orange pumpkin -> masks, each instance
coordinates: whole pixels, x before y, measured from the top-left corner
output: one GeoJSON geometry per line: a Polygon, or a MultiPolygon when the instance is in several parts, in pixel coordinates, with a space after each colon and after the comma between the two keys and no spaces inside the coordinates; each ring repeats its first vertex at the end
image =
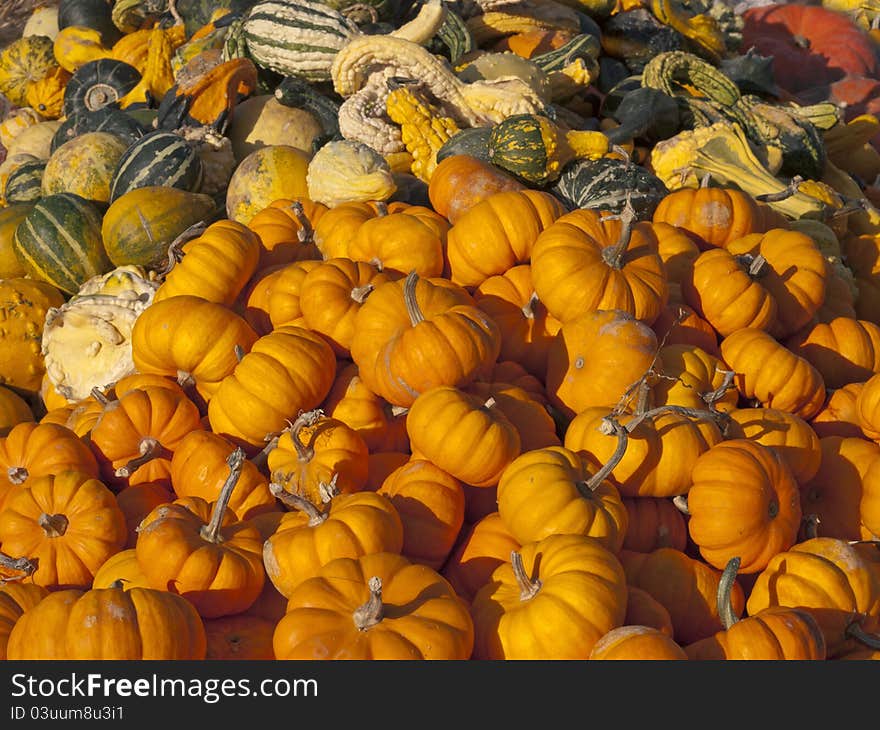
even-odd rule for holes
{"type": "Polygon", "coordinates": [[[180,504],[173,503],[159,506],[143,520],[135,547],[137,559],[151,586],[179,594],[190,601],[202,617],[208,618],[239,613],[249,608],[261,593],[266,576],[262,561],[262,538],[257,528],[247,522],[232,519],[223,525],[229,499],[237,483],[245,456],[241,448],[236,448],[228,457],[229,475],[211,512],[210,520],[180,504]]]}
{"type": "Polygon", "coordinates": [[[329,392],[335,373],[335,358],[331,347],[321,335],[304,327],[282,326],[259,338],[222,381],[208,405],[208,420],[213,431],[227,437],[252,453],[262,448],[267,440],[284,429],[290,416],[317,407],[329,392]]]}
{"type": "Polygon", "coordinates": [[[527,186],[505,171],[490,163],[469,155],[459,154],[450,156],[441,160],[430,177],[428,188],[428,195],[432,207],[453,225],[471,208],[488,197],[499,192],[524,190],[527,186]]]}
{"type": "Polygon", "coordinates": [[[588,536],[571,534],[551,534],[541,540],[525,544],[511,554],[511,559],[496,568],[487,584],[477,592],[471,605],[475,634],[474,659],[498,660],[503,659],[586,659],[599,639],[610,630],[622,625],[625,617],[627,598],[625,575],[619,560],[602,542],[588,536]]]}
{"type": "Polygon", "coordinates": [[[722,570],[732,557],[741,558],[740,570],[744,573],[755,573],[764,569],[773,556],[792,547],[797,540],[802,515],[798,485],[786,463],[776,451],[754,440],[733,438],[717,443],[698,457],[692,471],[692,484],[687,493],[688,533],[706,562],[722,570]]]}
{"type": "Polygon", "coordinates": [[[803,330],[787,340],[786,346],[811,363],[822,375],[828,389],[838,389],[853,383],[864,382],[880,371],[880,325],[870,321],[846,317],[837,317],[829,322],[816,324],[803,330]]]}
{"type": "Polygon", "coordinates": [[[31,583],[8,582],[0,585],[0,660],[7,660],[7,647],[10,633],[24,612],[35,606],[49,594],[48,590],[41,586],[31,583]]]}
{"type": "Polygon", "coordinates": [[[104,482],[118,490],[128,485],[159,480],[170,481],[170,461],[177,446],[190,431],[203,429],[199,409],[183,392],[155,386],[146,386],[130,390],[104,407],[90,434],[90,444],[99,464],[104,482]]]}
{"type": "Polygon", "coordinates": [[[162,504],[173,501],[174,495],[166,481],[148,481],[126,487],[117,493],[116,497],[117,503],[124,515],[127,527],[127,538],[124,549],[134,548],[137,537],[137,529],[142,519],[155,508],[162,504]]]}
{"type": "Polygon", "coordinates": [[[554,446],[525,452],[513,460],[502,473],[497,492],[498,511],[508,530],[522,544],[539,540],[554,534],[571,534],[592,536],[614,553],[620,550],[627,530],[628,516],[617,488],[606,479],[596,480],[585,459],[566,447],[554,446]]]}
{"type": "Polygon", "coordinates": [[[290,510],[282,516],[275,531],[265,541],[263,547],[263,561],[268,577],[282,595],[289,598],[299,584],[318,574],[323,566],[335,559],[343,557],[354,559],[366,554],[384,552],[401,553],[404,542],[404,528],[400,515],[388,497],[379,493],[366,491],[352,494],[332,494],[322,503],[316,504],[302,497],[286,492],[274,484],[273,491],[290,510]]]}
{"type": "Polygon", "coordinates": [[[670,636],[655,628],[636,624],[626,624],[609,631],[600,638],[593,647],[587,659],[594,660],[685,660],[689,658],[682,647],[670,636]]]}
{"type": "Polygon", "coordinates": [[[351,358],[358,366],[360,376],[368,387],[393,405],[410,407],[419,394],[432,387],[443,385],[459,386],[468,384],[495,362],[500,351],[501,334],[497,324],[476,305],[465,289],[442,278],[422,278],[411,272],[405,279],[386,283],[374,290],[357,312],[354,335],[351,342],[351,358]]]}
{"type": "Polygon", "coordinates": [[[274,201],[253,216],[247,225],[259,238],[261,246],[258,269],[286,264],[305,259],[321,259],[321,254],[314,240],[314,227],[328,209],[324,204],[305,198],[289,199],[283,198],[274,201]]]}
{"type": "Polygon", "coordinates": [[[529,189],[494,193],[473,206],[452,225],[447,235],[447,252],[451,281],[464,287],[476,287],[490,276],[502,274],[515,265],[528,263],[539,234],[564,213],[565,209],[559,199],[547,192],[529,189]]]}
{"type": "Polygon", "coordinates": [[[324,416],[320,409],[301,413],[292,424],[281,433],[274,447],[268,451],[267,465],[272,481],[290,492],[316,504],[325,502],[325,491],[330,489],[341,494],[351,494],[362,490],[365,486],[368,474],[367,445],[357,432],[341,421],[324,416]]]}
{"type": "Polygon", "coordinates": [[[684,515],[674,503],[671,498],[641,497],[623,497],[622,500],[628,515],[628,526],[622,549],[647,553],[663,547],[674,548],[684,552],[687,545],[687,527],[684,515]]]}
{"type": "Polygon", "coordinates": [[[452,549],[464,522],[465,497],[461,482],[429,461],[421,459],[411,459],[408,463],[394,470],[383,482],[377,492],[387,497],[398,511],[403,527],[403,546],[400,553],[414,562],[424,564],[438,571],[442,568],[452,549]]]}
{"type": "Polygon", "coordinates": [[[535,291],[552,316],[565,323],[593,310],[622,310],[651,326],[669,299],[665,268],[659,253],[658,237],[650,222],[634,222],[632,216],[619,217],[592,209],[578,209],[560,217],[538,235],[531,253],[531,268],[535,291]]]}
{"type": "Polygon", "coordinates": [[[300,304],[301,287],[307,273],[322,263],[320,259],[303,259],[282,266],[274,280],[266,301],[266,310],[272,328],[288,325],[293,325],[306,327],[300,304]]]}
{"type": "Polygon", "coordinates": [[[522,452],[547,446],[561,445],[561,441],[557,433],[556,424],[545,403],[521,387],[500,382],[484,382],[476,381],[462,388],[464,392],[477,396],[484,404],[492,399],[492,408],[497,408],[505,415],[519,433],[522,452]]]}
{"type": "Polygon", "coordinates": [[[856,405],[858,396],[864,384],[860,382],[849,384],[837,389],[827,389],[826,401],[823,406],[809,422],[814,431],[820,438],[825,436],[862,437],[863,433],[859,424],[856,405]]]}
{"type": "Polygon", "coordinates": [[[486,399],[452,386],[441,385],[424,391],[414,401],[407,414],[406,427],[413,453],[430,461],[457,479],[476,487],[491,487],[497,484],[502,472],[521,452],[519,432],[502,410],[496,407],[492,396],[486,399]]]}
{"type": "Polygon", "coordinates": [[[364,555],[357,559],[342,557],[327,563],[316,576],[300,583],[289,597],[287,612],[276,625],[273,641],[275,657],[282,660],[322,659],[378,660],[465,660],[470,658],[474,642],[474,625],[466,606],[440,574],[425,565],[415,564],[397,553],[380,552],[364,555]]]}
{"type": "Polygon", "coordinates": [[[69,588],[85,588],[91,585],[96,571],[101,564],[123,547],[127,538],[125,516],[116,503],[115,495],[99,480],[82,472],[68,470],[31,478],[27,488],[17,489],[8,499],[0,515],[0,543],[7,554],[26,556],[36,561],[38,566],[31,579],[35,583],[54,590],[69,588]]]}

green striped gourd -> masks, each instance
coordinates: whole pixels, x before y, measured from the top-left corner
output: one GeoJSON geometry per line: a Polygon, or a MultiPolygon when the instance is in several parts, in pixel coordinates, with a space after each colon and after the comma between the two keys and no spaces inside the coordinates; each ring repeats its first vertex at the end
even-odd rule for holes
{"type": "Polygon", "coordinates": [[[47,282],[71,296],[89,278],[105,273],[113,268],[103,247],[101,230],[102,216],[96,204],[70,193],[60,193],[41,197],[15,231],[14,238],[15,252],[23,266],[33,278],[47,282]]]}
{"type": "Polygon", "coordinates": [[[8,204],[34,202],[42,196],[41,188],[43,175],[47,160],[35,160],[23,164],[12,172],[7,179],[4,191],[4,198],[8,204]]]}
{"type": "Polygon", "coordinates": [[[171,187],[198,193],[204,176],[204,167],[195,146],[173,132],[158,130],[146,135],[134,143],[123,153],[112,179],[110,193],[110,203],[125,193],[136,188],[155,186],[171,187]]]}
{"type": "Polygon", "coordinates": [[[51,141],[50,151],[52,152],[66,142],[81,134],[89,132],[109,132],[132,143],[146,134],[148,130],[133,114],[113,107],[104,107],[94,111],[85,110],[74,112],[63,120],[54,135],[51,141]]]}
{"type": "Polygon", "coordinates": [[[327,81],[330,77],[330,67],[335,54],[353,38],[362,34],[358,26],[336,10],[322,3],[311,0],[301,0],[294,2],[279,0],[266,0],[257,3],[252,7],[241,28],[248,55],[259,65],[286,76],[297,76],[308,81],[327,81]]]}

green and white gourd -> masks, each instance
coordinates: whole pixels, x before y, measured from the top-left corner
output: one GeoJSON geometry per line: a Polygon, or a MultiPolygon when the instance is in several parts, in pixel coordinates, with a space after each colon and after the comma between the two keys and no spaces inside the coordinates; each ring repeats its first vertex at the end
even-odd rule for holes
{"type": "Polygon", "coordinates": [[[176,133],[162,130],[158,130],[147,134],[128,148],[120,160],[111,183],[110,198],[111,203],[130,190],[142,187],[155,186],[172,187],[192,192],[199,192],[204,175],[204,167],[194,145],[188,142],[176,133]]]}

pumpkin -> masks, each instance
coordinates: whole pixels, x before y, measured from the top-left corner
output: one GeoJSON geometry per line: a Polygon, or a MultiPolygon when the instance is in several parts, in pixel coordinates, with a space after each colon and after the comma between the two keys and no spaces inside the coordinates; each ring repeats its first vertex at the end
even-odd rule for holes
{"type": "Polygon", "coordinates": [[[262,538],[256,527],[236,518],[224,522],[229,499],[238,481],[245,456],[241,449],[236,448],[228,456],[229,473],[207,522],[200,515],[181,504],[160,505],[143,520],[135,547],[137,559],[151,586],[174,592],[189,600],[204,619],[239,613],[249,608],[261,593],[266,577],[262,562],[262,538]]]}
{"type": "Polygon", "coordinates": [[[409,451],[409,438],[405,428],[408,409],[395,407],[368,389],[359,376],[357,365],[350,361],[339,359],[337,363],[336,379],[322,405],[322,409],[326,415],[348,425],[362,437],[370,453],[409,451]]]}
{"type": "Polygon", "coordinates": [[[526,185],[507,172],[488,162],[466,154],[454,154],[439,161],[430,178],[428,185],[428,195],[432,207],[453,225],[472,207],[486,198],[498,192],[526,190],[526,185]]]}
{"type": "Polygon", "coordinates": [[[126,591],[119,584],[104,588],[62,590],[53,593],[21,616],[9,636],[8,658],[22,660],[196,660],[205,658],[206,642],[203,622],[191,604],[185,599],[166,590],[136,587],[126,591]]]}
{"type": "Polygon", "coordinates": [[[413,401],[406,418],[406,426],[411,449],[421,457],[429,460],[459,480],[476,487],[490,487],[496,485],[504,469],[521,451],[519,432],[502,411],[494,407],[494,398],[485,399],[452,386],[437,386],[426,390],[413,401]]]}
{"type": "Polygon", "coordinates": [[[630,314],[621,310],[592,310],[564,323],[555,336],[548,350],[546,384],[549,401],[569,419],[589,406],[616,404],[626,391],[638,381],[654,363],[658,343],[656,335],[650,327],[630,314]]]}
{"type": "Polygon", "coordinates": [[[449,262],[450,278],[453,282],[466,287],[477,286],[489,276],[502,274],[516,264],[528,263],[538,235],[565,212],[561,202],[548,192],[527,189],[494,193],[473,206],[452,225],[447,236],[447,254],[449,262]],[[479,230],[479,237],[473,234],[479,230]]]}
{"type": "Polygon", "coordinates": [[[155,294],[154,301],[185,294],[192,295],[229,306],[233,304],[246,284],[257,270],[261,248],[259,236],[243,224],[227,220],[219,220],[209,225],[198,235],[184,243],[170,254],[174,258],[181,257],[164,276],[163,280],[155,294]]]}
{"type": "Polygon", "coordinates": [[[758,202],[748,193],[731,186],[711,187],[702,186],[698,188],[682,188],[671,192],[660,201],[652,217],[653,222],[663,222],[682,229],[691,236],[701,249],[724,248],[728,243],[751,233],[762,233],[774,227],[785,227],[784,218],[769,206],[758,202]]]}
{"type": "Polygon", "coordinates": [[[773,556],[792,547],[797,541],[802,514],[798,485],[786,463],[775,450],[749,439],[730,438],[713,446],[697,458],[692,470],[692,484],[687,493],[688,532],[703,559],[716,568],[723,569],[732,557],[740,558],[742,573],[755,573],[764,569],[773,556]]]}
{"type": "Polygon", "coordinates": [[[516,540],[522,544],[543,539],[552,534],[588,535],[616,554],[622,546],[628,523],[628,515],[617,488],[606,479],[597,479],[585,460],[575,452],[562,446],[551,446],[526,452],[515,458],[504,470],[498,483],[497,497],[498,511],[505,525],[516,540]]]}
{"type": "Polygon", "coordinates": [[[16,392],[8,387],[0,386],[0,437],[5,437],[15,425],[25,422],[35,422],[33,411],[27,401],[16,392]]]}
{"type": "Polygon", "coordinates": [[[656,219],[653,223],[653,229],[657,233],[658,251],[666,272],[668,295],[668,304],[683,304],[682,282],[689,277],[695,261],[701,253],[701,249],[694,240],[684,229],[656,219]]]}
{"type": "Polygon", "coordinates": [[[612,551],[595,538],[572,534],[551,534],[541,540],[527,543],[511,553],[510,560],[495,568],[488,583],[477,592],[471,605],[475,634],[473,659],[586,659],[601,636],[624,623],[627,598],[625,576],[620,562],[612,551]]]}
{"type": "Polygon", "coordinates": [[[413,563],[397,553],[379,552],[355,558],[340,557],[324,565],[316,576],[300,583],[289,596],[287,612],[276,625],[273,642],[275,657],[282,660],[322,659],[439,660],[465,660],[471,657],[474,644],[474,623],[465,604],[441,575],[427,566],[413,563]]]}
{"type": "Polygon", "coordinates": [[[333,494],[322,507],[306,499],[275,488],[274,492],[290,511],[281,518],[276,529],[263,543],[263,561],[268,577],[279,592],[288,599],[300,583],[319,574],[323,566],[335,559],[343,557],[356,559],[363,555],[382,552],[401,553],[404,539],[404,529],[400,515],[387,496],[368,491],[351,494],[333,494]]]}
{"type": "Polygon", "coordinates": [[[880,581],[873,564],[854,546],[839,538],[815,537],[804,540],[773,556],[767,565],[758,575],[747,600],[746,609],[749,615],[753,615],[772,606],[779,606],[806,610],[815,618],[825,639],[829,659],[859,643],[854,637],[861,631],[868,632],[875,630],[880,609],[880,581]]]}
{"type": "Polygon", "coordinates": [[[0,585],[0,660],[7,659],[7,647],[10,634],[15,625],[24,612],[35,606],[49,594],[48,589],[32,583],[8,582],[0,585]]]}
{"type": "Polygon", "coordinates": [[[204,620],[206,639],[206,660],[275,660],[274,651],[272,645],[275,622],[261,617],[233,615],[204,620]]]}
{"type": "Polygon", "coordinates": [[[826,436],[859,437],[863,435],[859,422],[856,407],[858,395],[865,383],[855,382],[836,389],[827,389],[826,400],[822,408],[809,422],[815,433],[821,438],[826,436]]]}
{"type": "Polygon", "coordinates": [[[38,562],[38,566],[32,577],[33,582],[51,589],[82,588],[90,586],[97,570],[104,561],[121,549],[127,538],[125,518],[117,504],[113,493],[99,480],[83,472],[68,470],[32,478],[25,489],[19,489],[9,496],[0,515],[0,542],[7,553],[26,555],[38,562]]]}
{"type": "Polygon", "coordinates": [[[71,73],[58,65],[52,69],[41,79],[29,85],[26,92],[26,101],[29,107],[34,109],[44,118],[50,120],[59,119],[63,114],[63,99],[67,84],[71,77],[71,73]]]}
{"type": "Polygon", "coordinates": [[[279,265],[257,270],[243,289],[233,307],[234,310],[240,312],[245,320],[259,336],[266,334],[273,328],[268,312],[268,301],[275,283],[280,275],[283,265],[279,265]]]}
{"type": "Polygon", "coordinates": [[[831,83],[849,74],[875,76],[878,66],[871,43],[866,35],[846,15],[822,6],[812,7],[786,3],[773,3],[763,7],[749,8],[743,15],[743,47],[753,47],[759,55],[772,57],[773,78],[780,87],[794,94],[808,91],[819,85],[831,83]]]}
{"type": "Polygon", "coordinates": [[[734,332],[724,338],[720,344],[722,358],[736,374],[734,381],[739,392],[746,398],[754,398],[765,407],[775,408],[792,413],[808,420],[820,410],[825,401],[826,391],[821,373],[805,359],[788,349],[763,330],[751,327],[745,327],[734,332]]]}
{"type": "Polygon", "coordinates": [[[691,472],[698,457],[723,439],[721,430],[715,422],[705,416],[695,419],[674,411],[659,411],[653,416],[647,412],[622,414],[615,417],[617,422],[626,432],[625,452],[618,461],[615,454],[619,446],[619,428],[609,428],[604,419],[612,415],[610,407],[593,406],[580,411],[569,423],[564,436],[565,447],[580,454],[595,471],[607,466],[612,468],[607,478],[624,497],[673,497],[687,492],[691,485],[691,472]]]}
{"type": "Polygon", "coordinates": [[[165,481],[150,481],[132,485],[124,488],[116,494],[117,503],[125,516],[127,528],[127,540],[124,546],[126,550],[133,548],[137,538],[137,528],[144,517],[156,507],[174,500],[175,494],[165,481]]]}
{"type": "Polygon", "coordinates": [[[836,317],[830,321],[803,328],[786,341],[785,345],[815,366],[822,375],[828,389],[838,389],[850,384],[866,381],[880,370],[880,326],[871,321],[847,317],[836,317]]]}
{"type": "Polygon", "coordinates": [[[674,548],[681,551],[686,549],[688,537],[686,520],[681,511],[677,508],[672,499],[653,497],[625,497],[621,498],[628,515],[628,525],[622,549],[638,552],[648,553],[663,547],[674,548]]]}
{"type": "Polygon", "coordinates": [[[208,404],[208,420],[212,430],[229,438],[252,453],[265,446],[266,437],[282,432],[291,416],[317,407],[330,390],[335,372],[335,358],[331,347],[322,336],[304,327],[285,326],[277,327],[257,340],[222,379],[208,404]]]}
{"type": "MultiPolygon", "coordinates": [[[[177,497],[199,497],[209,502],[217,501],[228,474],[227,457],[235,447],[231,441],[213,432],[197,428],[186,433],[175,446],[170,461],[170,482],[177,497]]],[[[237,483],[227,506],[244,521],[260,514],[276,510],[278,504],[269,489],[269,480],[263,474],[256,463],[250,460],[245,460],[237,483]]],[[[127,491],[130,487],[119,494],[119,499],[127,491]]]]}
{"type": "Polygon", "coordinates": [[[0,275],[3,279],[18,278],[26,275],[26,270],[16,256],[14,246],[14,235],[17,228],[31,208],[31,203],[19,203],[15,204],[8,204],[0,210],[0,275]]]}
{"type": "Polygon", "coordinates": [[[372,263],[380,270],[403,276],[413,271],[422,278],[441,277],[446,269],[447,236],[450,229],[449,223],[441,216],[429,208],[417,205],[406,205],[393,214],[381,214],[364,221],[347,247],[346,256],[356,261],[372,263]]]}
{"type": "Polygon", "coordinates": [[[880,532],[880,460],[875,459],[868,464],[862,478],[862,490],[859,502],[859,517],[863,532],[873,540],[880,532]]]}
{"type": "Polygon", "coordinates": [[[118,552],[106,560],[97,571],[91,587],[96,588],[111,588],[116,584],[126,590],[134,588],[150,588],[149,582],[138,564],[135,550],[133,545],[118,552]]]}
{"type": "Polygon", "coordinates": [[[96,478],[100,475],[97,461],[89,446],[70,429],[62,425],[27,422],[23,422],[12,427],[4,438],[0,438],[0,511],[17,487],[30,483],[31,479],[54,474],[69,470],[75,470],[96,478]]]}
{"type": "Polygon", "coordinates": [[[667,303],[653,324],[652,328],[660,341],[666,346],[679,345],[687,345],[697,347],[709,354],[717,357],[720,353],[718,349],[718,334],[711,324],[702,317],[689,305],[682,303],[667,303]]]}
{"type": "Polygon", "coordinates": [[[301,412],[297,417],[268,447],[267,465],[272,481],[287,491],[319,505],[326,500],[326,490],[347,494],[360,491],[364,488],[368,474],[367,456],[369,452],[364,441],[354,430],[341,421],[324,416],[320,409],[301,412]]]}
{"type": "MultiPolygon", "coordinates": [[[[345,258],[332,258],[324,261],[310,270],[302,280],[299,302],[303,318],[307,327],[325,336],[338,357],[347,357],[354,332],[356,315],[361,305],[377,286],[397,278],[392,271],[385,272],[384,267],[361,259],[345,258]]],[[[408,240],[406,245],[416,245],[415,241],[408,240]]]]}
{"type": "Polygon", "coordinates": [[[403,279],[385,283],[374,290],[357,312],[355,319],[355,332],[350,345],[351,358],[358,366],[360,375],[367,387],[394,405],[410,407],[420,393],[439,385],[461,386],[470,382],[497,359],[501,339],[498,325],[473,303],[473,299],[463,287],[441,278],[422,278],[412,272],[403,279]]]}
{"type": "Polygon", "coordinates": [[[802,485],[809,481],[819,471],[822,459],[822,453],[818,436],[809,423],[800,417],[788,412],[771,408],[735,408],[727,412],[730,418],[726,422],[725,435],[729,438],[746,438],[770,447],[782,457],[798,484],[802,485]]]}
{"type": "Polygon", "coordinates": [[[654,407],[675,406],[704,410],[710,402],[713,412],[727,413],[738,405],[739,394],[730,381],[732,375],[727,365],[720,357],[692,344],[666,344],[659,349],[658,361],[662,363],[662,376],[649,379],[650,396],[649,401],[654,407]]]}
{"type": "Polygon", "coordinates": [[[324,205],[305,198],[291,199],[283,198],[274,201],[253,216],[247,226],[260,237],[261,247],[258,269],[263,270],[271,266],[281,265],[305,259],[319,259],[323,258],[314,240],[316,224],[329,209],[324,205]]]}
{"type": "Polygon", "coordinates": [[[669,636],[655,628],[637,624],[627,624],[610,630],[596,642],[587,658],[591,660],[685,660],[689,658],[682,647],[669,636]]]}
{"type": "Polygon", "coordinates": [[[237,363],[236,347],[247,352],[259,337],[244,319],[223,305],[191,295],[178,295],[153,304],[138,317],[132,329],[132,358],[137,370],[143,373],[171,376],[187,386],[194,386],[202,397],[208,399],[215,393],[223,379],[232,372],[237,363]]]}
{"type": "MultiPolygon", "coordinates": [[[[625,572],[627,584],[645,590],[665,607],[670,615],[674,630],[673,637],[680,645],[684,646],[716,633],[724,628],[717,605],[717,596],[722,572],[700,559],[692,557],[683,551],[668,547],[661,547],[649,553],[621,550],[618,556],[625,572]]],[[[732,586],[731,600],[735,613],[741,614],[745,606],[745,592],[738,582],[732,586]]]]}
{"type": "Polygon", "coordinates": [[[104,482],[118,490],[125,486],[142,482],[170,479],[171,458],[176,447],[189,432],[203,428],[198,407],[184,392],[161,387],[146,386],[130,390],[106,405],[91,430],[89,443],[98,461],[104,482]]]}
{"type": "Polygon", "coordinates": [[[116,106],[138,85],[142,77],[141,73],[133,66],[123,61],[108,57],[98,57],[83,63],[74,70],[65,88],[63,107],[63,114],[66,118],[79,111],[95,111],[111,105],[116,106]]]}
{"type": "Polygon", "coordinates": [[[306,327],[300,304],[300,296],[302,284],[307,273],[322,262],[319,257],[314,259],[302,259],[282,266],[278,275],[267,298],[266,309],[272,328],[290,325],[302,327],[306,327]]]}
{"type": "Polygon", "coordinates": [[[826,642],[818,624],[811,614],[803,610],[781,607],[770,607],[748,617],[740,619],[732,609],[730,602],[730,594],[739,564],[738,558],[732,557],[726,566],[719,584],[718,604],[725,609],[723,613],[724,629],[711,636],[690,644],[684,648],[688,659],[703,661],[711,660],[826,660],[826,642]]]}
{"type": "Polygon", "coordinates": [[[531,270],[536,293],[552,315],[564,323],[592,310],[622,310],[651,326],[668,299],[665,269],[658,252],[658,238],[649,222],[634,222],[634,212],[630,209],[621,219],[592,209],[578,209],[562,216],[540,233],[534,244],[531,255],[531,270]]]}

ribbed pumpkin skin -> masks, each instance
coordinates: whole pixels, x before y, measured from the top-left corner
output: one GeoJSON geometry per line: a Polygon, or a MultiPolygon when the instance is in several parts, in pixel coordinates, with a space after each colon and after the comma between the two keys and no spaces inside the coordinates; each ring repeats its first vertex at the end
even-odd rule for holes
{"type": "Polygon", "coordinates": [[[48,159],[42,181],[42,191],[44,195],[60,193],[73,193],[86,199],[106,204],[110,198],[111,183],[117,164],[127,148],[127,141],[109,132],[86,132],[59,146],[48,159]]]}
{"type": "Polygon", "coordinates": [[[11,582],[0,586],[0,660],[7,660],[7,646],[10,633],[23,613],[37,604],[48,595],[47,589],[32,583],[11,582]]]}
{"type": "Polygon", "coordinates": [[[48,282],[67,294],[73,295],[87,279],[107,272],[114,267],[104,249],[101,234],[101,213],[95,205],[76,195],[67,192],[46,196],[39,200],[17,229],[14,238],[15,252],[22,264],[34,278],[48,282]]]}
{"type": "Polygon", "coordinates": [[[162,130],[158,130],[144,136],[129,146],[119,160],[113,176],[108,200],[112,202],[125,193],[136,188],[151,186],[159,186],[176,188],[192,192],[198,192],[204,176],[204,166],[194,146],[175,133],[162,130]]]}
{"type": "Polygon", "coordinates": [[[191,603],[170,591],[136,587],[129,590],[112,587],[87,590],[64,590],[52,594],[24,614],[10,634],[9,657],[15,659],[144,660],[205,659],[206,639],[203,622],[191,603]]]}
{"type": "Polygon", "coordinates": [[[29,203],[12,203],[0,208],[0,279],[23,277],[27,272],[15,253],[14,242],[14,235],[18,226],[24,219],[33,206],[29,203]]]}
{"type": "Polygon", "coordinates": [[[185,294],[200,296],[205,299],[231,306],[256,270],[261,252],[260,238],[253,231],[241,224],[231,220],[219,220],[212,224],[198,237],[187,242],[182,248],[183,259],[174,266],[156,292],[154,302],[173,296],[185,294]]]}
{"type": "Polygon", "coordinates": [[[167,250],[172,241],[189,226],[208,217],[215,209],[214,201],[210,196],[163,186],[150,186],[134,189],[116,199],[109,207],[104,215],[101,227],[102,236],[108,257],[114,266],[132,264],[157,269],[162,267],[167,261],[167,250]]]}

